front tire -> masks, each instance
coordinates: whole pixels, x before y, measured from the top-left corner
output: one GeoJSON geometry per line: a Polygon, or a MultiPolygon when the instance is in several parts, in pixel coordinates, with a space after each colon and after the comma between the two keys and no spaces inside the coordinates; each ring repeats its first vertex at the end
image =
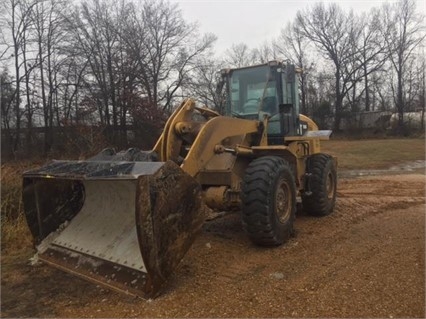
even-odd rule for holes
{"type": "Polygon", "coordinates": [[[252,242],[258,245],[265,246],[275,246],[280,245],[287,241],[293,233],[293,225],[295,217],[296,205],[296,189],[294,177],[290,165],[286,161],[279,157],[271,156],[265,156],[252,161],[246,170],[242,185],[241,200],[242,198],[242,218],[244,228],[252,242]]]}
{"type": "Polygon", "coordinates": [[[319,153],[311,156],[307,159],[306,170],[309,175],[308,190],[302,193],[302,203],[304,211],[311,215],[318,216],[325,216],[330,214],[334,209],[336,198],[337,176],[336,170],[333,159],[330,155],[319,153]]]}

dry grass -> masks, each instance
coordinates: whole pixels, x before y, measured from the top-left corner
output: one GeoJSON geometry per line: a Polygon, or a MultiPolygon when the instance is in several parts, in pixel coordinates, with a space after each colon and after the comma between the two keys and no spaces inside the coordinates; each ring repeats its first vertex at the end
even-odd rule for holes
{"type": "Polygon", "coordinates": [[[23,172],[33,167],[39,166],[42,163],[31,163],[26,161],[24,162],[12,162],[1,165],[1,250],[2,252],[22,249],[31,245],[31,237],[27,226],[25,220],[23,212],[21,195],[22,191],[22,180],[21,176],[23,172]]]}
{"type": "Polygon", "coordinates": [[[27,226],[24,215],[22,213],[15,219],[2,218],[1,237],[1,249],[2,253],[9,253],[18,251],[32,246],[32,241],[31,234],[27,226]]]}
{"type": "MultiPolygon", "coordinates": [[[[385,139],[381,140],[334,140],[323,142],[322,147],[322,151],[329,153],[338,157],[339,169],[368,169],[387,168],[400,163],[425,159],[425,143],[424,139],[385,139]]],[[[1,247],[3,252],[8,251],[14,251],[31,246],[31,237],[24,218],[21,199],[22,183],[21,175],[24,171],[34,167],[40,166],[44,162],[29,163],[31,162],[14,162],[1,165],[1,247]]]]}
{"type": "Polygon", "coordinates": [[[419,160],[425,160],[425,139],[406,139],[389,139],[367,140],[332,140],[322,142],[322,151],[338,157],[339,169],[385,169],[398,164],[419,160]]]}

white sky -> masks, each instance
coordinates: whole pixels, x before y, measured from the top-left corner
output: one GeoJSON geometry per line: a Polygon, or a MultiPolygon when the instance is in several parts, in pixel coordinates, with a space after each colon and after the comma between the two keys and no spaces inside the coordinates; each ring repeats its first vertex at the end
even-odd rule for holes
{"type": "MultiPolygon", "coordinates": [[[[234,44],[244,42],[251,48],[259,47],[263,42],[273,40],[280,34],[280,30],[293,20],[298,10],[304,9],[314,4],[317,1],[311,0],[301,0],[297,1],[291,0],[247,0],[243,1],[239,0],[170,0],[174,3],[178,3],[185,20],[193,22],[198,21],[199,26],[202,33],[210,32],[216,35],[218,39],[215,45],[216,51],[220,54],[234,44]]],[[[368,11],[372,8],[381,6],[384,0],[341,0],[335,2],[339,4],[343,9],[348,10],[352,9],[357,13],[368,11]]],[[[426,0],[416,0],[418,12],[426,13],[426,0]]]]}

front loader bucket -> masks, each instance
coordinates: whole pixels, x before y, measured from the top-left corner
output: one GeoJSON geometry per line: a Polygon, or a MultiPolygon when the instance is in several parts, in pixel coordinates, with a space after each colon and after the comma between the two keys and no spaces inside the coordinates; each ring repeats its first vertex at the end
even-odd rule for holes
{"type": "Polygon", "coordinates": [[[39,169],[26,172],[23,177],[23,199],[26,218],[38,251],[38,259],[71,273],[122,292],[147,298],[155,297],[187,251],[204,220],[201,204],[200,187],[196,181],[172,162],[133,162],[55,161],[39,169]]]}

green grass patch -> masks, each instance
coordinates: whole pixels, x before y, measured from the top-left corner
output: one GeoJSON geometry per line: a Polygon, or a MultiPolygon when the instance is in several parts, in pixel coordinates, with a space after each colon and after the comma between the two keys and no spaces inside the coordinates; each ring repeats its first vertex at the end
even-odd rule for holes
{"type": "Polygon", "coordinates": [[[420,160],[425,160],[425,139],[380,139],[366,140],[335,140],[323,141],[321,145],[322,152],[328,153],[338,158],[338,165],[339,169],[385,169],[402,163],[420,160]]]}
{"type": "MultiPolygon", "coordinates": [[[[375,140],[364,139],[362,140],[332,140],[322,142],[322,151],[338,157],[339,170],[356,169],[385,169],[398,164],[420,160],[425,160],[425,139],[389,139],[375,140]]],[[[1,167],[1,241],[2,251],[8,250],[14,251],[31,246],[31,237],[24,217],[21,197],[22,187],[22,173],[26,170],[43,165],[42,161],[30,162],[16,162],[4,163],[1,167]]]]}

